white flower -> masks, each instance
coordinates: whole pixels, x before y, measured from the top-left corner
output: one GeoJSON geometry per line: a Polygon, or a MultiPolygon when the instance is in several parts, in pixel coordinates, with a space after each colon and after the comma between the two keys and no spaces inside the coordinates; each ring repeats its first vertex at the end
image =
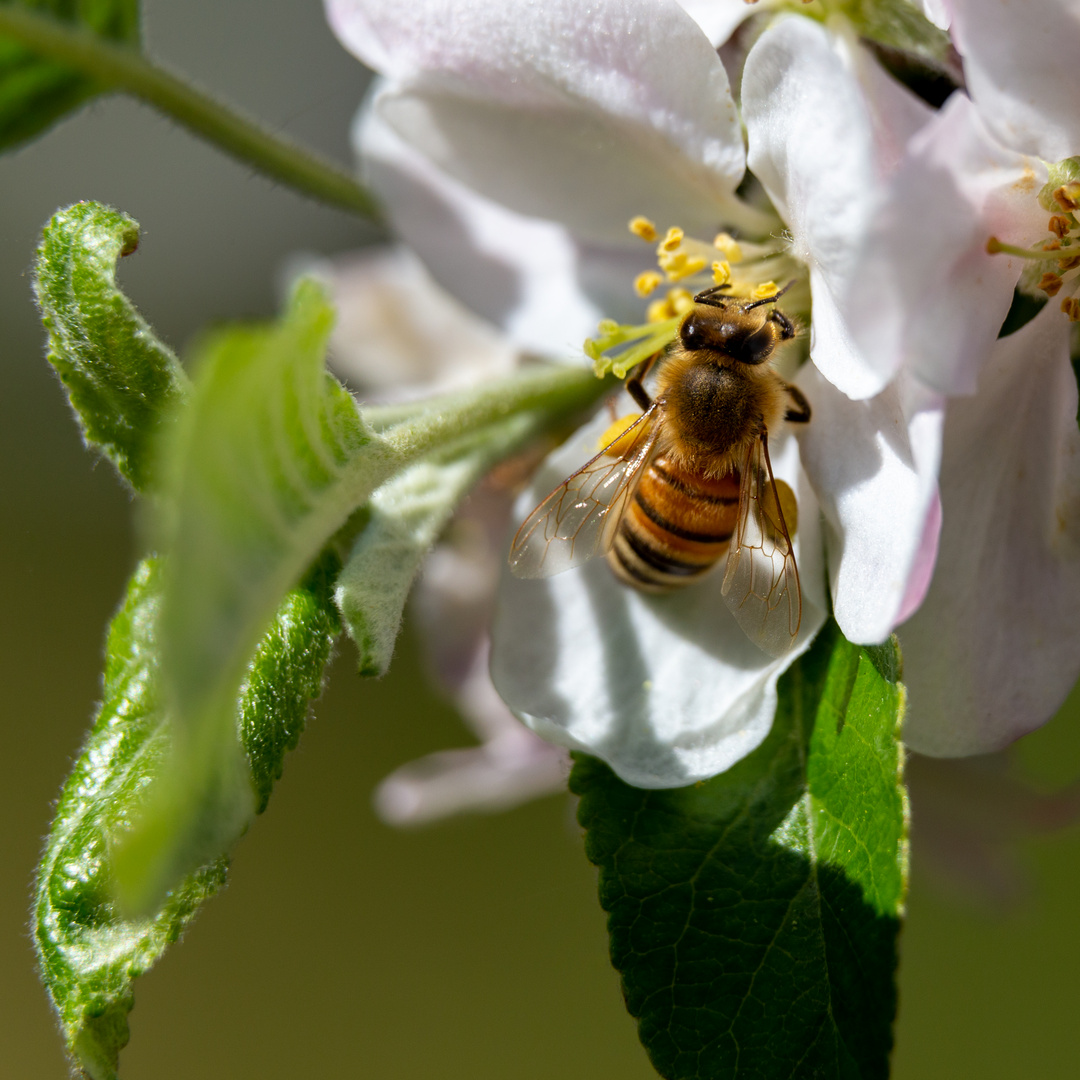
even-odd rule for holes
{"type": "MultiPolygon", "coordinates": [[[[585,7],[569,2],[424,0],[407,8],[381,0],[326,0],[331,22],[344,43],[385,77],[360,126],[367,174],[409,241],[448,286],[524,340],[516,327],[532,326],[532,347],[564,355],[590,309],[622,319],[634,300],[628,284],[642,264],[625,232],[626,219],[638,213],[707,237],[721,224],[766,241],[789,228],[793,253],[806,265],[813,296],[812,360],[798,376],[815,409],[801,440],[801,459],[824,514],[834,612],[848,638],[880,642],[901,622],[912,705],[909,739],[934,753],[970,753],[995,746],[1045,720],[1080,668],[1067,602],[1033,606],[1010,589],[1010,560],[1025,561],[1034,595],[1078,596],[1072,517],[1057,535],[1051,525],[1073,498],[1070,433],[1058,423],[1062,397],[1032,400],[1018,428],[998,384],[1017,385],[1020,349],[1037,349],[1036,369],[1061,392],[1064,334],[1043,322],[995,345],[1022,262],[985,251],[990,232],[1012,244],[1029,235],[1040,164],[997,142],[962,94],[937,114],[884,73],[843,22],[784,17],[765,30],[747,58],[741,96],[751,165],[784,221],[735,197],[744,167],[742,138],[724,68],[707,36],[674,0],[603,0],[585,7]],[[1027,664],[1047,674],[1047,692],[998,698],[1014,711],[985,713],[983,694],[942,696],[928,656],[947,613],[904,621],[962,579],[963,520],[973,483],[965,457],[1005,462],[1041,424],[1048,482],[1021,488],[1004,465],[996,466],[1002,502],[1023,507],[1031,526],[1024,535],[993,528],[980,537],[982,592],[969,604],[971,647],[947,649],[960,686],[979,678],[990,697],[1027,664]],[[559,259],[538,258],[517,227],[558,238],[559,259]],[[1048,662],[1032,662],[1036,644],[1054,642],[1048,662]],[[964,445],[953,430],[982,440],[964,445]]],[[[607,759],[627,780],[647,787],[680,784],[726,767],[758,743],[768,729],[778,667],[745,653],[746,639],[728,638],[722,605],[706,584],[682,597],[644,598],[615,584],[600,564],[545,582],[504,584],[493,669],[502,695],[539,731],[607,759]]],[[[819,560],[812,531],[804,527],[799,552],[813,628],[819,560]]],[[[583,459],[581,445],[566,450],[538,484],[553,486],[583,459]]],[[[711,32],[736,14],[724,3],[708,7],[711,32]]],[[[798,453],[789,447],[788,475],[799,483],[798,453]]],[[[687,1],[685,8],[704,20],[707,6],[687,1]]]]}
{"type": "Polygon", "coordinates": [[[969,98],[957,93],[934,115],[883,76],[852,43],[807,20],[791,18],[765,32],[748,57],[742,89],[752,166],[783,213],[811,268],[814,291],[814,361],[833,385],[809,370],[806,385],[817,419],[802,438],[804,463],[822,498],[827,523],[834,611],[849,639],[872,642],[899,626],[911,701],[905,741],[927,754],[968,754],[996,749],[1049,719],[1075,681],[1080,664],[1076,600],[1080,595],[1075,516],[1075,381],[1068,362],[1066,319],[1051,311],[1017,334],[996,340],[1024,262],[986,251],[990,235],[1022,246],[1046,234],[1047,214],[1035,199],[1047,175],[1044,164],[998,144],[969,98]],[[837,143],[844,146],[844,168],[835,173],[828,158],[837,143]],[[897,519],[924,523],[921,532],[893,527],[897,519]]]}

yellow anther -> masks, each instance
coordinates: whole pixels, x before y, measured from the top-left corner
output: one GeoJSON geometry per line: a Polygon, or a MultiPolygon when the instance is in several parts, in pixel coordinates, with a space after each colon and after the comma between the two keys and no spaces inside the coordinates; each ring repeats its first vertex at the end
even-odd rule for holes
{"type": "Polygon", "coordinates": [[[675,252],[680,246],[684,238],[684,231],[680,228],[674,226],[669,228],[664,238],[659,245],[658,255],[665,252],[675,252]]]}
{"type": "Polygon", "coordinates": [[[714,261],[711,267],[714,285],[723,285],[731,282],[731,268],[728,261],[724,260],[722,261],[714,261]]]}
{"type": "Polygon", "coordinates": [[[694,275],[704,270],[706,266],[706,260],[699,256],[690,256],[685,252],[679,251],[670,254],[666,253],[659,256],[658,262],[662,269],[666,271],[668,281],[678,281],[694,275]]]}
{"type": "Polygon", "coordinates": [[[648,323],[659,323],[673,317],[675,313],[670,307],[669,303],[666,299],[662,300],[658,299],[651,302],[647,307],[646,318],[648,323]]]}
{"type": "Polygon", "coordinates": [[[1059,272],[1063,273],[1073,269],[1080,265],[1080,255],[1074,255],[1058,260],[1058,264],[1059,272]]]}
{"type": "Polygon", "coordinates": [[[635,278],[634,285],[635,290],[639,296],[644,297],[653,292],[662,282],[662,277],[657,271],[647,271],[640,274],[635,278]]]}
{"type": "Polygon", "coordinates": [[[729,233],[721,232],[714,237],[713,246],[717,249],[721,251],[729,262],[740,262],[742,259],[742,252],[739,245],[729,233]]]}
{"type": "Polygon", "coordinates": [[[989,254],[994,254],[999,253],[1003,250],[1001,242],[994,235],[987,239],[986,248],[986,252],[989,254]]]}
{"type": "Polygon", "coordinates": [[[669,290],[667,300],[673,315],[684,315],[694,307],[694,301],[693,294],[688,290],[681,288],[678,288],[669,290]]]}
{"type": "Polygon", "coordinates": [[[1048,229],[1059,238],[1063,238],[1070,232],[1070,225],[1068,219],[1062,215],[1054,215],[1049,218],[1048,229]]]}
{"type": "Polygon", "coordinates": [[[1043,275],[1038,284],[1038,288],[1046,292],[1049,297],[1054,297],[1061,288],[1063,284],[1061,277],[1054,273],[1047,271],[1043,275]]]}
{"type": "Polygon", "coordinates": [[[1061,302],[1061,309],[1068,317],[1072,322],[1080,322],[1080,300],[1076,296],[1064,298],[1061,302]]]}
{"type": "Polygon", "coordinates": [[[658,234],[654,223],[641,215],[633,217],[629,223],[629,229],[633,234],[650,243],[656,240],[658,234]]]}
{"type": "Polygon", "coordinates": [[[1053,240],[1045,241],[1041,246],[1041,250],[1046,251],[1055,251],[1060,250],[1062,246],[1060,240],[1053,240]]]}
{"type": "Polygon", "coordinates": [[[1076,211],[1080,204],[1080,183],[1074,181],[1058,187],[1051,195],[1060,208],[1066,212],[1076,211]]]}
{"type": "Polygon", "coordinates": [[[750,296],[752,300],[761,300],[773,297],[780,291],[774,281],[768,281],[756,286],[751,292],[750,296]]]}

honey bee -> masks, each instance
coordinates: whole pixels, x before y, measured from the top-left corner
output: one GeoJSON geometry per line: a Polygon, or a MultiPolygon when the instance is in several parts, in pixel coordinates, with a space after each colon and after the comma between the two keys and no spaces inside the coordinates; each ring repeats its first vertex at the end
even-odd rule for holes
{"type": "Polygon", "coordinates": [[[743,629],[765,651],[777,657],[791,649],[801,623],[801,591],[792,545],[796,508],[790,489],[774,480],[767,439],[783,422],[807,423],[811,409],[804,395],[774,372],[770,361],[778,344],[795,336],[795,324],[774,305],[785,289],[765,299],[745,301],[722,295],[726,285],[699,292],[668,350],[644,362],[627,381],[626,389],[641,411],[608,429],[613,436],[599,453],[545,498],[522,523],[508,556],[512,573],[523,578],[548,577],[603,552],[620,580],[645,592],[664,592],[700,581],[728,553],[722,593],[743,629]],[[655,363],[654,393],[647,391],[643,381],[655,363]]]}

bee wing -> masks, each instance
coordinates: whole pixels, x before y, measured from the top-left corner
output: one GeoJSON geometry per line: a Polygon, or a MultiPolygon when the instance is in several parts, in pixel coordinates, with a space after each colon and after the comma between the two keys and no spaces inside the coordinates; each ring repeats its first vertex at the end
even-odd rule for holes
{"type": "Polygon", "coordinates": [[[596,554],[605,553],[614,542],[620,520],[646,465],[653,456],[661,425],[659,407],[654,403],[620,438],[640,425],[642,432],[628,453],[620,458],[605,457],[610,444],[570,477],[537,506],[523,523],[515,537],[509,556],[510,571],[519,578],[548,577],[579,565],[596,554]]]}
{"type": "Polygon", "coordinates": [[[751,639],[770,655],[778,658],[788,652],[795,640],[801,621],[801,590],[791,539],[784,519],[768,453],[767,435],[764,431],[748,448],[740,475],[740,497],[737,524],[728,557],[722,592],[741,627],[751,639]],[[765,505],[777,508],[771,518],[766,512],[765,505]]]}

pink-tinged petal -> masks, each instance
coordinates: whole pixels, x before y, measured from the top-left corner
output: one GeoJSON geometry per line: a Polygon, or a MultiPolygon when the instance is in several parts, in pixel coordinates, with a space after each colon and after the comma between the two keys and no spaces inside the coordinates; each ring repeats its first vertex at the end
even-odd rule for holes
{"type": "Polygon", "coordinates": [[[849,641],[875,644],[888,638],[904,609],[920,599],[934,547],[933,517],[935,513],[943,406],[940,399],[909,384],[893,384],[872,400],[854,401],[836,389],[810,364],[800,371],[798,381],[812,405],[812,420],[799,435],[802,463],[819,498],[825,522],[829,569],[835,618],[849,641]]]}
{"type": "Polygon", "coordinates": [[[967,88],[991,130],[1007,145],[1023,153],[1033,154],[1052,162],[1080,153],[1080,113],[1076,104],[1080,97],[1080,7],[1072,0],[1039,0],[1020,4],[1013,0],[945,0],[952,17],[951,34],[963,58],[967,88]]]}
{"type": "MultiPolygon", "coordinates": [[[[682,786],[721,772],[755,749],[767,735],[776,709],[776,679],[806,647],[824,620],[824,607],[814,602],[821,596],[822,566],[816,504],[804,476],[797,474],[797,447],[778,445],[773,467],[794,486],[800,505],[800,530],[796,542],[803,585],[803,618],[797,646],[782,660],[774,660],[753,644],[739,627],[721,595],[722,569],[682,592],[650,597],[618,582],[602,557],[546,580],[520,580],[503,571],[493,635],[492,678],[503,700],[536,732],[552,742],[585,751],[606,761],[626,782],[644,788],[682,786]]],[[[597,439],[610,420],[605,411],[548,459],[532,488],[517,504],[519,518],[593,453],[597,439]]]]}
{"type": "Polygon", "coordinates": [[[447,391],[510,373],[518,364],[519,354],[495,326],[478,317],[437,285],[414,253],[403,246],[367,248],[358,253],[333,260],[323,260],[307,270],[317,274],[328,284],[337,316],[329,347],[331,364],[337,372],[368,399],[384,400],[447,391]]]}
{"type": "Polygon", "coordinates": [[[946,395],[974,393],[979,370],[991,348],[1010,305],[1023,260],[986,253],[989,236],[1027,247],[1046,233],[1047,214],[1038,205],[1037,196],[1047,177],[1042,163],[1005,149],[989,134],[969,98],[959,92],[910,140],[903,160],[884,191],[882,201],[861,242],[854,273],[838,303],[858,349],[883,356],[886,371],[904,367],[928,386],[946,395]]]}
{"type": "Polygon", "coordinates": [[[494,690],[488,671],[486,642],[476,653],[475,663],[455,695],[466,721],[483,740],[482,746],[437,752],[401,767],[381,782],[374,793],[374,805],[382,820],[397,826],[416,826],[463,812],[494,812],[508,809],[537,797],[565,790],[570,764],[566,749],[550,744],[523,726],[510,712],[494,690]]]}
{"type": "Polygon", "coordinates": [[[1080,674],[1080,434],[1076,423],[1077,389],[1068,354],[1068,323],[1052,303],[1030,324],[996,344],[974,397],[953,399],[948,403],[940,484],[944,518],[937,565],[931,587],[919,612],[899,629],[910,703],[904,740],[916,751],[936,756],[959,756],[996,750],[1045,722],[1057,709],[1080,674]]]}
{"type": "Polygon", "coordinates": [[[399,236],[420,256],[437,282],[465,305],[504,330],[510,341],[521,348],[557,359],[580,360],[582,343],[608,311],[587,296],[580,281],[588,268],[590,285],[599,292],[622,293],[624,307],[632,304],[633,267],[646,268],[651,254],[631,247],[629,234],[620,256],[604,261],[586,257],[564,228],[551,222],[523,217],[467,189],[440,170],[402,140],[368,107],[359,115],[354,137],[366,180],[379,196],[399,236]]]}
{"type": "Polygon", "coordinates": [[[896,372],[895,360],[859,346],[845,326],[837,299],[846,295],[857,270],[856,257],[877,213],[884,183],[901,158],[909,137],[930,117],[930,111],[880,70],[863,50],[806,18],[785,18],[764,33],[747,57],[742,84],[742,105],[749,138],[749,163],[791,229],[794,253],[810,266],[814,309],[814,361],[829,380],[852,398],[869,398],[880,392],[896,372]]]}
{"type": "Polygon", "coordinates": [[[628,220],[636,213],[701,232],[739,211],[732,194],[744,173],[745,159],[741,131],[724,68],[706,36],[674,0],[599,0],[586,6],[573,0],[421,1],[407,5],[385,0],[333,0],[327,5],[331,24],[345,45],[391,78],[392,88],[379,101],[380,114],[408,142],[469,187],[524,215],[560,221],[581,237],[600,243],[621,241],[628,220]]]}

